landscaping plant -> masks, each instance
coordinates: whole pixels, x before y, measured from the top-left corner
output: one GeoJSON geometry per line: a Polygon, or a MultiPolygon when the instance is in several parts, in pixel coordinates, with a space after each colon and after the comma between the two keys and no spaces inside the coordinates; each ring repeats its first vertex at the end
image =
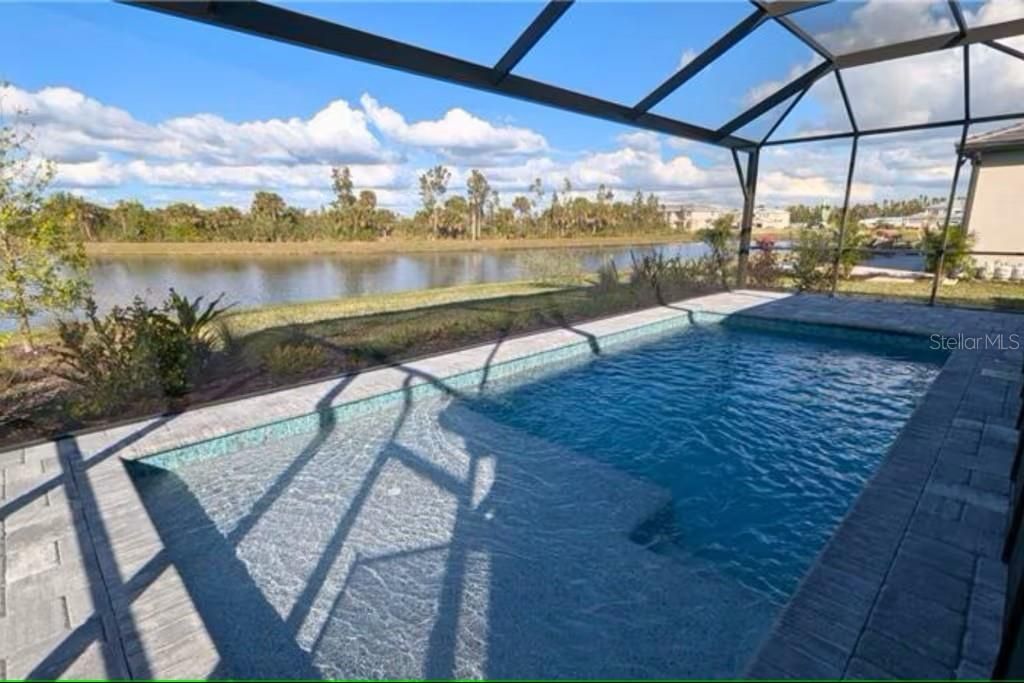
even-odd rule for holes
{"type": "Polygon", "coordinates": [[[735,232],[734,218],[732,214],[726,214],[715,219],[710,228],[705,229],[700,232],[701,239],[709,248],[709,256],[720,278],[722,289],[729,289],[729,281],[732,273],[737,252],[737,244],[735,232]]]}
{"type": "MultiPolygon", "coordinates": [[[[951,225],[949,228],[945,254],[943,261],[943,269],[945,274],[957,275],[961,273],[969,272],[972,262],[970,252],[974,244],[974,237],[958,225],[951,225]]],[[[943,229],[925,230],[923,237],[922,246],[925,253],[925,268],[927,272],[934,273],[937,267],[939,254],[942,248],[943,236],[943,229]]]]}
{"type": "MultiPolygon", "coordinates": [[[[31,320],[40,313],[70,311],[81,303],[89,288],[86,276],[87,262],[80,236],[71,229],[70,217],[62,213],[42,210],[45,195],[55,175],[55,166],[48,160],[39,158],[31,153],[32,132],[14,122],[5,120],[0,109],[0,316],[15,319],[25,351],[36,350],[31,320]]],[[[0,100],[4,85],[0,82],[0,100]]]]}
{"type": "Polygon", "coordinates": [[[767,239],[761,239],[756,242],[756,249],[748,264],[748,284],[753,287],[770,288],[777,286],[781,275],[781,270],[774,241],[767,239]]]}
{"type": "Polygon", "coordinates": [[[70,406],[77,417],[93,417],[109,414],[135,402],[180,397],[188,391],[213,354],[216,342],[216,324],[228,307],[220,306],[221,296],[203,307],[202,296],[192,300],[179,294],[172,289],[168,298],[157,308],[136,297],[129,306],[116,306],[104,315],[99,315],[95,300],[87,299],[85,320],[58,321],[57,331],[60,342],[55,352],[59,361],[56,374],[78,386],[70,406]]]}

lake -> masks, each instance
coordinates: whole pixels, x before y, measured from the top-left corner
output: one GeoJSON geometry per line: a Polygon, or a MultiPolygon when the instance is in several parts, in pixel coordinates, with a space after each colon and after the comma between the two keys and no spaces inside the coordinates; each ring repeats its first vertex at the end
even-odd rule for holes
{"type": "MultiPolygon", "coordinates": [[[[701,242],[680,242],[656,246],[575,247],[513,250],[479,250],[369,254],[335,254],[300,256],[133,256],[97,257],[92,259],[91,273],[96,301],[103,311],[112,305],[128,303],[136,294],[155,302],[161,300],[172,286],[184,295],[210,297],[225,292],[225,300],[246,307],[317,300],[468,284],[522,280],[530,278],[529,262],[545,252],[563,253],[579,261],[585,270],[592,271],[611,258],[622,269],[631,265],[630,253],[645,254],[660,249],[668,256],[696,258],[707,253],[707,247],[701,242]]],[[[904,269],[920,269],[920,258],[911,256],[874,257],[867,264],[904,269]]],[[[14,329],[13,321],[0,318],[0,330],[14,329]]]]}
{"type": "Polygon", "coordinates": [[[630,253],[643,254],[660,249],[668,256],[694,258],[707,253],[703,243],[685,242],[659,246],[571,248],[508,250],[479,250],[346,255],[336,254],[270,257],[162,256],[98,257],[93,259],[91,273],[95,297],[101,308],[129,301],[137,293],[153,301],[163,298],[170,286],[189,296],[225,294],[225,299],[246,307],[471,284],[522,280],[531,278],[529,263],[545,252],[562,253],[580,262],[585,270],[592,271],[611,258],[621,269],[631,265],[630,253]]]}

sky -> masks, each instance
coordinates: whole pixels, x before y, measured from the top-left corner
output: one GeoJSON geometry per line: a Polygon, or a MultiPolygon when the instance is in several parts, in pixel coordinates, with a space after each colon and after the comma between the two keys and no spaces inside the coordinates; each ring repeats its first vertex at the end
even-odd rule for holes
{"type": "MultiPolygon", "coordinates": [[[[648,132],[113,3],[0,2],[0,105],[6,118],[33,127],[36,152],[57,162],[56,187],[107,205],[127,197],[155,206],[177,201],[246,207],[256,189],[276,191],[292,204],[313,208],[330,201],[330,167],[350,166],[357,189],[374,189],[381,205],[407,214],[418,206],[417,176],[439,162],[453,170],[452,189],[462,189],[471,168],[483,171],[507,205],[537,177],[549,191],[569,179],[578,192],[589,193],[603,183],[624,199],[639,191],[656,193],[665,202],[741,203],[733,159],[720,148],[648,132]]],[[[518,66],[514,73],[632,105],[753,10],[746,0],[631,2],[578,0],[518,66]]],[[[488,65],[495,63],[544,5],[538,1],[462,2],[279,2],[285,7],[488,65]]],[[[656,113],[715,128],[819,62],[819,57],[771,21],[654,108],[656,113]]],[[[959,118],[964,111],[960,52],[949,51],[843,71],[860,128],[959,118]]],[[[861,145],[852,198],[861,201],[947,193],[959,130],[866,138],[861,145]]],[[[954,26],[945,0],[843,0],[793,15],[807,31],[837,53],[946,32],[954,26]]],[[[841,200],[849,151],[849,141],[764,148],[758,200],[768,205],[841,200]]],[[[979,45],[972,48],[973,112],[981,116],[1024,109],[1024,61],[979,45]]],[[[827,77],[810,91],[772,137],[777,139],[850,129],[834,77],[827,77]]],[[[965,1],[966,20],[973,25],[1024,17],[1024,0],[965,1]]],[[[781,112],[781,107],[737,132],[753,139],[765,135],[781,112]]],[[[1024,37],[1003,41],[1024,51],[1024,37]]]]}

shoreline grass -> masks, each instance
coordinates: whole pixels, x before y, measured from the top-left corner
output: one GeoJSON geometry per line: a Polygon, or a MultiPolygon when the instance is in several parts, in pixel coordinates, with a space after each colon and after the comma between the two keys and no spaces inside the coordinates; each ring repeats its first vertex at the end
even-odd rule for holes
{"type": "Polygon", "coordinates": [[[698,237],[694,233],[679,232],[660,235],[555,238],[487,239],[477,241],[457,240],[397,239],[377,241],[242,242],[88,242],[85,246],[88,257],[210,257],[225,258],[280,257],[302,257],[320,255],[375,255],[382,254],[524,250],[537,249],[615,247],[657,245],[672,243],[697,241],[698,237]]]}
{"type": "MultiPolygon", "coordinates": [[[[936,301],[938,305],[986,309],[1013,312],[1024,312],[1024,283],[999,282],[976,280],[968,280],[940,286],[936,301]]],[[[840,280],[837,289],[839,294],[897,299],[925,303],[930,299],[932,279],[922,279],[907,281],[897,281],[873,279],[840,280]]]]}
{"type": "Polygon", "coordinates": [[[527,281],[506,282],[448,286],[419,290],[411,290],[385,294],[367,294],[334,299],[234,308],[225,319],[235,333],[248,333],[274,326],[311,323],[329,319],[341,319],[354,316],[407,311],[428,306],[520,296],[524,296],[565,289],[561,286],[540,284],[527,281]]]}

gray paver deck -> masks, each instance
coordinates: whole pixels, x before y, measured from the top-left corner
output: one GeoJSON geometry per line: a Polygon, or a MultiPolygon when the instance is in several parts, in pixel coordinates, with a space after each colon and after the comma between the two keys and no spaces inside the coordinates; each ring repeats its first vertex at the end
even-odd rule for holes
{"type": "MultiPolygon", "coordinates": [[[[532,335],[375,371],[104,430],[0,454],[0,672],[4,677],[201,678],[217,670],[218,653],[123,464],[126,460],[425,381],[679,315],[681,309],[743,314],[929,335],[984,337],[987,333],[1022,333],[1024,316],[883,302],[741,291],[710,296],[578,326],[532,335]]],[[[991,669],[1005,586],[1005,568],[998,560],[1019,402],[1022,351],[987,348],[954,351],[935,383],[762,646],[750,675],[816,677],[976,676],[991,669]]]]}

